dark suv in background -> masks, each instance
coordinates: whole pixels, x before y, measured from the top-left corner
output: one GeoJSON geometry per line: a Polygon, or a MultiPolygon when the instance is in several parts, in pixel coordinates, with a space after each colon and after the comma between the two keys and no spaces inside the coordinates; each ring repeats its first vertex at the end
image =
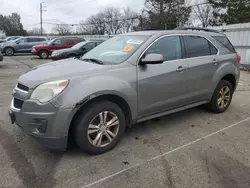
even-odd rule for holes
{"type": "Polygon", "coordinates": [[[77,44],[70,48],[58,50],[56,50],[52,53],[51,58],[53,60],[57,60],[69,58],[79,58],[103,42],[104,41],[85,41],[77,44]]]}
{"type": "Polygon", "coordinates": [[[16,39],[16,40],[4,43],[3,46],[0,47],[1,52],[8,56],[12,56],[16,53],[31,53],[32,47],[35,45],[42,44],[46,44],[48,41],[49,40],[45,37],[23,37],[16,39]]]}
{"type": "Polygon", "coordinates": [[[43,59],[47,59],[52,53],[53,51],[68,48],[70,48],[76,44],[80,42],[85,41],[85,39],[79,38],[56,38],[52,40],[47,44],[41,45],[37,45],[33,47],[32,52],[33,55],[37,55],[41,58],[43,59]]]}

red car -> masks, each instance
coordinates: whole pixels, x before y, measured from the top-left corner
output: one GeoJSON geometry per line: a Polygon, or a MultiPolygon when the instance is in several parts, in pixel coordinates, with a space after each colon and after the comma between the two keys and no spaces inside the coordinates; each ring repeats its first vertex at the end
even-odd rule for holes
{"type": "Polygon", "coordinates": [[[85,41],[84,39],[78,38],[56,38],[52,40],[47,44],[33,46],[32,50],[32,54],[35,55],[39,56],[42,59],[46,59],[51,55],[54,50],[58,50],[68,48],[70,48],[76,44],[80,42],[85,41]]]}

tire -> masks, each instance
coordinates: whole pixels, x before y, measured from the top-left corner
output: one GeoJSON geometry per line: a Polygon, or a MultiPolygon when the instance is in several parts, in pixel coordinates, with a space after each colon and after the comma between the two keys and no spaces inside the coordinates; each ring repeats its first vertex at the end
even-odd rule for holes
{"type": "Polygon", "coordinates": [[[39,53],[39,57],[42,59],[47,59],[49,56],[49,54],[47,50],[41,50],[39,53]]]}
{"type": "Polygon", "coordinates": [[[116,104],[112,102],[106,101],[99,101],[92,104],[85,108],[79,115],[74,125],[74,134],[76,143],[80,149],[90,154],[95,155],[101,154],[109,151],[115,147],[122,137],[124,133],[126,125],[125,120],[124,114],[121,108],[116,104]],[[105,112],[107,113],[106,120],[107,124],[100,125],[101,119],[99,115],[102,113],[101,116],[105,118],[105,112]],[[102,134],[101,138],[101,142],[98,141],[94,144],[98,134],[102,134]],[[114,125],[108,128],[108,122],[113,122],[110,120],[114,120],[114,125]],[[93,129],[90,128],[90,124],[95,125],[93,129]],[[112,134],[117,136],[114,136],[112,142],[110,139],[112,139],[112,134]],[[97,129],[100,132],[96,132],[97,129]],[[107,134],[110,138],[108,139],[107,134]]]}
{"type": "Polygon", "coordinates": [[[15,52],[14,53],[14,49],[10,47],[6,47],[4,50],[5,55],[8,56],[13,56],[15,52]]]}
{"type": "Polygon", "coordinates": [[[221,80],[217,86],[214,92],[211,100],[209,104],[208,105],[209,110],[215,113],[222,113],[226,111],[230,105],[232,100],[233,93],[234,91],[232,85],[229,81],[223,80],[221,80]],[[225,94],[224,97],[222,97],[221,92],[224,93],[226,93],[227,89],[229,94],[225,94]],[[224,91],[226,92],[223,92],[224,91]],[[221,102],[222,101],[224,102],[221,102]]]}

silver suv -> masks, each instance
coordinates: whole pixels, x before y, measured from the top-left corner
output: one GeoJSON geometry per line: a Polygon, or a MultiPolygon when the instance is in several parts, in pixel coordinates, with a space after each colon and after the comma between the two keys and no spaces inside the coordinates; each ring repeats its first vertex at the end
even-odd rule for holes
{"type": "Polygon", "coordinates": [[[47,37],[22,37],[15,40],[6,42],[1,45],[0,44],[0,49],[2,52],[3,53],[8,56],[12,56],[16,53],[31,53],[32,49],[33,46],[41,44],[47,44],[48,42],[48,41],[47,37]]]}
{"type": "Polygon", "coordinates": [[[68,137],[73,138],[81,149],[91,154],[99,154],[109,151],[119,142],[126,128],[133,124],[193,107],[206,104],[209,109],[216,113],[224,112],[229,107],[240,76],[239,64],[240,58],[226,36],[217,32],[199,31],[190,31],[184,30],[135,32],[117,36],[103,43],[92,50],[80,59],[68,59],[42,65],[20,76],[13,93],[13,98],[9,112],[12,123],[16,123],[22,130],[33,137],[46,147],[63,150],[67,149],[68,137]]]}

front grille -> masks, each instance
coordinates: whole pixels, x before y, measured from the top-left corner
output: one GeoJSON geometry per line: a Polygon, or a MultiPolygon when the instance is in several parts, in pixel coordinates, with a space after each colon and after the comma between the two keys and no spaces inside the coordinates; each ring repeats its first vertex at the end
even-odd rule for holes
{"type": "Polygon", "coordinates": [[[26,91],[28,92],[29,90],[30,89],[26,86],[22,84],[18,83],[17,86],[17,88],[21,90],[26,91]]]}
{"type": "Polygon", "coordinates": [[[21,109],[24,101],[14,98],[13,100],[14,100],[13,104],[15,108],[20,109],[21,109]]]}

